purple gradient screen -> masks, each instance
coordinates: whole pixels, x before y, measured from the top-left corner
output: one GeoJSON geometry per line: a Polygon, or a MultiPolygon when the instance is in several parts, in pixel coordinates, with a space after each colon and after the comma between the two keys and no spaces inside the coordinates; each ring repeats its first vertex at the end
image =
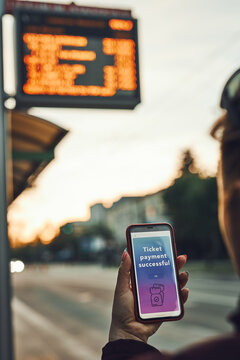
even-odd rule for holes
{"type": "Polygon", "coordinates": [[[171,243],[170,232],[168,231],[161,232],[159,231],[156,236],[149,233],[145,235],[144,233],[131,233],[132,241],[133,253],[135,261],[135,274],[138,292],[139,309],[141,314],[157,313],[166,312],[179,311],[179,304],[174,267],[173,252],[171,243]]]}

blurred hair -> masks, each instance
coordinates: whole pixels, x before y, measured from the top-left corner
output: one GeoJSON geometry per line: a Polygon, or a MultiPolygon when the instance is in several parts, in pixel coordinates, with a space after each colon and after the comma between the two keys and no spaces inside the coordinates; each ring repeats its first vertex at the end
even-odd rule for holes
{"type": "Polygon", "coordinates": [[[210,133],[214,138],[220,140],[220,161],[218,175],[218,210],[219,222],[222,234],[225,240],[226,245],[234,266],[240,277],[240,194],[240,122],[238,126],[233,126],[229,115],[226,113],[219,118],[213,126],[210,133]]]}
{"type": "Polygon", "coordinates": [[[220,141],[220,151],[223,169],[223,176],[226,175],[225,182],[225,190],[231,190],[227,188],[230,184],[230,187],[235,182],[240,181],[240,120],[239,123],[239,127],[233,126],[231,120],[226,112],[215,122],[210,132],[211,136],[216,139],[220,141]]]}

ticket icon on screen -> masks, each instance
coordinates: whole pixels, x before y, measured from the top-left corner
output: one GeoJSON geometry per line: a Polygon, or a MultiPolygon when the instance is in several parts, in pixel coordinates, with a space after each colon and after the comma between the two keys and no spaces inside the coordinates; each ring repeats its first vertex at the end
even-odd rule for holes
{"type": "Polygon", "coordinates": [[[159,284],[155,283],[150,289],[150,293],[151,305],[154,306],[162,306],[164,301],[164,286],[163,284],[159,284]]]}

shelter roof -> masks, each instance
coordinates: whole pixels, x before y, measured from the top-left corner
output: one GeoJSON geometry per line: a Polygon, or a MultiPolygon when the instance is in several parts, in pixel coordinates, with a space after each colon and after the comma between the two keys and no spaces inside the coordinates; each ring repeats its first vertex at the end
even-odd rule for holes
{"type": "Polygon", "coordinates": [[[8,113],[8,153],[7,170],[8,177],[7,181],[8,187],[8,200],[10,204],[24,189],[31,186],[37,177],[43,170],[54,158],[54,150],[57,145],[67,133],[67,130],[53,123],[38,117],[30,115],[26,113],[18,111],[12,111],[8,113]]]}

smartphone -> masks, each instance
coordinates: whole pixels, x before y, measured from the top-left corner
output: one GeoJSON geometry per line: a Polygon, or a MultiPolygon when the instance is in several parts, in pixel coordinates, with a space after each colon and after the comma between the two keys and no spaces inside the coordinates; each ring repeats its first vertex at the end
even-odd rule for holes
{"type": "Polygon", "coordinates": [[[182,318],[184,313],[183,304],[181,300],[179,283],[178,278],[179,277],[176,262],[176,249],[173,229],[171,225],[166,223],[157,223],[155,224],[143,224],[131,225],[126,229],[127,243],[127,248],[132,260],[131,278],[132,288],[134,293],[135,307],[135,312],[137,319],[141,322],[148,322],[178,320],[182,318]]]}

